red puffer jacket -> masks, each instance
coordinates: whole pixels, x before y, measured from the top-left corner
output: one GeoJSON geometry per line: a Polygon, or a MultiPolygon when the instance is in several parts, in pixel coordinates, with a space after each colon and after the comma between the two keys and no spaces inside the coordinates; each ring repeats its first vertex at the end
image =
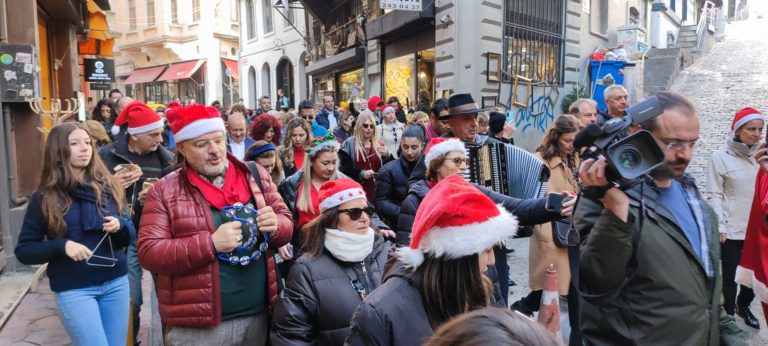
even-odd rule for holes
{"type": "MultiPolygon", "coordinates": [[[[156,286],[160,313],[163,323],[173,326],[198,327],[212,327],[221,324],[221,306],[218,263],[212,239],[215,228],[209,204],[198,189],[192,185],[187,178],[185,167],[166,176],[150,190],[142,214],[138,239],[138,256],[142,266],[157,275],[156,286]]],[[[268,173],[262,167],[258,167],[264,192],[260,191],[245,164],[228,154],[231,165],[248,172],[250,187],[258,208],[271,206],[278,218],[279,230],[272,235],[266,255],[268,280],[267,285],[269,313],[277,302],[278,291],[273,251],[288,243],[292,237],[293,222],[291,213],[282,200],[268,173]]]]}

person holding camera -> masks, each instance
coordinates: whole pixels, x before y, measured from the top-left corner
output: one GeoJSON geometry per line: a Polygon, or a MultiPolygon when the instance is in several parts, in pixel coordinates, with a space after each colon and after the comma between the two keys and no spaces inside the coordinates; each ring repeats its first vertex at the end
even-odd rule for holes
{"type": "Polygon", "coordinates": [[[683,96],[672,92],[661,92],[655,95],[662,113],[643,122],[640,126],[654,136],[664,155],[664,162],[650,173],[651,181],[622,189],[614,187],[608,179],[607,164],[604,159],[585,159],[580,166],[579,179],[582,186],[581,197],[574,211],[574,226],[583,234],[580,257],[580,325],[582,336],[587,344],[604,345],[634,344],[639,345],[664,344],[701,345],[746,345],[744,334],[733,319],[720,307],[722,279],[718,265],[720,257],[717,215],[703,200],[691,176],[686,173],[694,145],[699,138],[699,122],[694,105],[683,96]]]}
{"type": "Polygon", "coordinates": [[[712,154],[707,166],[707,191],[709,195],[708,202],[718,214],[722,258],[724,309],[730,316],[735,314],[744,319],[745,324],[751,328],[760,329],[759,322],[752,313],[749,307],[755,296],[751,288],[740,285],[737,299],[737,285],[735,281],[735,275],[744,245],[749,211],[745,206],[750,204],[755,193],[755,181],[759,168],[759,164],[755,155],[760,146],[764,117],[757,109],[746,107],[737,112],[731,125],[729,137],[720,149],[712,154]]]}

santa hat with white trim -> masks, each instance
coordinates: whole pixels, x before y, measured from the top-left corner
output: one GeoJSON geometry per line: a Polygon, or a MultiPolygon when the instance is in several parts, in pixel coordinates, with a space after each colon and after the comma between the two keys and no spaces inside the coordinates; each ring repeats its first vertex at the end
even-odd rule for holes
{"type": "Polygon", "coordinates": [[[423,263],[425,256],[453,259],[478,254],[498,244],[505,244],[515,236],[518,224],[517,218],[501,206],[496,204],[478,189],[458,175],[451,175],[435,185],[422,201],[416,214],[412,230],[410,246],[397,249],[400,259],[408,267],[418,267],[423,263]]]}
{"type": "Polygon", "coordinates": [[[119,133],[121,126],[128,124],[127,125],[127,132],[131,135],[140,134],[164,127],[164,123],[161,117],[153,110],[145,104],[139,101],[135,101],[128,104],[121,112],[116,119],[111,131],[113,135],[117,135],[119,133]]]}
{"type": "Polygon", "coordinates": [[[218,111],[214,112],[211,111],[201,104],[196,104],[182,108],[177,108],[172,112],[167,112],[166,117],[173,133],[175,142],[179,143],[191,139],[210,133],[220,131],[226,134],[226,128],[223,120],[218,113],[218,111]]]}
{"type": "Polygon", "coordinates": [[[341,179],[331,180],[321,185],[318,195],[320,212],[327,210],[353,200],[360,199],[367,199],[366,195],[361,185],[355,181],[347,178],[343,178],[341,179]]]}
{"type": "Polygon", "coordinates": [[[748,122],[754,120],[761,120],[765,121],[763,114],[758,110],[754,108],[750,107],[745,107],[736,112],[735,116],[732,122],[731,129],[734,132],[744,125],[748,122]]]}
{"type": "Polygon", "coordinates": [[[429,167],[429,163],[434,159],[441,155],[445,154],[449,152],[456,151],[465,152],[466,150],[464,144],[457,138],[438,138],[440,137],[431,139],[425,150],[424,159],[424,163],[426,167],[429,167]]]}

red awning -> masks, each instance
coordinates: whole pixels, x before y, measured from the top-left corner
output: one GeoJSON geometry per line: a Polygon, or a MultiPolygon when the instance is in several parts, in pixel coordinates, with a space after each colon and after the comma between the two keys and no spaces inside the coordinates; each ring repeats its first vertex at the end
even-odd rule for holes
{"type": "Polygon", "coordinates": [[[154,66],[156,67],[143,68],[135,69],[128,78],[123,82],[126,84],[135,84],[152,82],[165,70],[166,66],[154,66]]]}
{"type": "Polygon", "coordinates": [[[165,81],[183,79],[190,78],[199,68],[204,62],[204,60],[193,60],[195,61],[190,61],[172,64],[169,67],[156,81],[165,81]]]}
{"type": "Polygon", "coordinates": [[[226,59],[222,59],[222,60],[226,67],[232,71],[232,77],[235,81],[239,79],[238,66],[238,62],[235,60],[226,59]]]}

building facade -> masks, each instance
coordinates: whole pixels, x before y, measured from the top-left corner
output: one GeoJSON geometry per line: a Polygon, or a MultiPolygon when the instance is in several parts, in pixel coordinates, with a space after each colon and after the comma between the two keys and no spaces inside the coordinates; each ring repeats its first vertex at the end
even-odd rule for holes
{"type": "Polygon", "coordinates": [[[238,0],[218,0],[214,1],[196,0],[114,0],[108,17],[112,30],[118,33],[115,46],[117,85],[125,94],[143,102],[166,104],[175,100],[210,104],[213,100],[220,100],[225,106],[237,101],[239,97],[239,71],[237,62],[239,54],[240,14],[238,0]]]}
{"type": "Polygon", "coordinates": [[[240,0],[241,22],[240,33],[241,41],[240,68],[243,80],[241,87],[243,99],[246,106],[254,109],[258,107],[258,99],[263,96],[270,96],[275,110],[277,90],[281,89],[289,99],[290,108],[296,108],[299,102],[308,97],[307,81],[305,71],[307,56],[307,44],[306,39],[307,17],[302,7],[296,2],[286,0],[279,2],[272,0],[240,0]]]}

